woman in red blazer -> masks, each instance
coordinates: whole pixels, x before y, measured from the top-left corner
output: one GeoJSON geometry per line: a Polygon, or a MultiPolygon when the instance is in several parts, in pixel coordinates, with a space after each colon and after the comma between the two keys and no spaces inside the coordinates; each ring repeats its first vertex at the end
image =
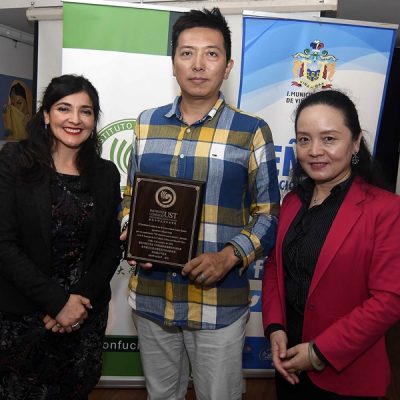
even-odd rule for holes
{"type": "Polygon", "coordinates": [[[298,108],[295,119],[297,164],[293,174],[294,189],[284,199],[280,215],[276,246],[266,262],[263,284],[263,321],[266,335],[270,340],[274,365],[277,371],[276,378],[278,398],[284,400],[369,399],[384,395],[389,381],[390,372],[385,348],[384,335],[387,329],[400,319],[400,197],[377,187],[373,183],[371,158],[363,139],[356,108],[350,99],[342,93],[334,90],[317,92],[305,98],[298,108]]]}

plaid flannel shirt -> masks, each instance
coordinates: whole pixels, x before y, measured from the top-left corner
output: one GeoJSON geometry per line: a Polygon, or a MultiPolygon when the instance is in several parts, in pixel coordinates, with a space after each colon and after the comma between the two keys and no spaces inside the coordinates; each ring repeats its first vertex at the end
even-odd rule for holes
{"type": "Polygon", "coordinates": [[[220,251],[227,243],[234,245],[243,256],[242,268],[235,267],[220,281],[209,287],[196,285],[190,282],[188,278],[167,267],[154,267],[149,270],[140,269],[131,276],[129,302],[136,311],[162,325],[186,327],[197,329],[216,329],[229,325],[238,319],[249,307],[249,287],[247,278],[243,271],[253,260],[265,257],[274,245],[275,240],[280,197],[278,186],[276,162],[271,132],[266,122],[261,119],[247,114],[226,103],[221,93],[217,103],[203,119],[189,126],[183,121],[179,108],[180,96],[171,104],[142,112],[136,123],[132,153],[129,165],[128,179],[123,201],[122,224],[128,217],[135,171],[159,175],[204,181],[206,185],[198,241],[197,254],[220,251]]]}

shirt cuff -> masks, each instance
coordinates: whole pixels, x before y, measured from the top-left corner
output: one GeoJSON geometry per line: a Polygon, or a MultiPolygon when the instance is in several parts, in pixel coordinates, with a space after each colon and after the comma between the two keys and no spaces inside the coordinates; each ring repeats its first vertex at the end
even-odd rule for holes
{"type": "MultiPolygon", "coordinates": [[[[125,225],[129,220],[129,214],[128,214],[124,216],[121,221],[120,229],[121,233],[124,229],[123,229],[125,225]]],[[[127,228],[126,226],[125,229],[127,228]]]]}
{"type": "Polygon", "coordinates": [[[326,364],[330,363],[328,361],[321,352],[318,348],[316,344],[314,343],[313,345],[313,349],[315,353],[322,363],[326,364]]]}
{"type": "Polygon", "coordinates": [[[275,324],[275,323],[267,326],[264,333],[265,337],[269,340],[271,334],[276,331],[280,330],[284,330],[284,326],[280,324],[275,324]]]}

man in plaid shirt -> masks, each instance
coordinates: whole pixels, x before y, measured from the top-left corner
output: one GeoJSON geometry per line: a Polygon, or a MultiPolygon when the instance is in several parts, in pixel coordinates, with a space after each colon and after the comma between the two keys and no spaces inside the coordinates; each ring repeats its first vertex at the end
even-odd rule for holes
{"type": "MultiPolygon", "coordinates": [[[[220,89],[223,80],[228,78],[232,67],[230,30],[219,9],[191,11],[178,19],[173,27],[172,42],[173,72],[181,89],[181,95],[171,104],[142,112],[137,120],[127,185],[124,196],[122,226],[128,219],[134,176],[137,171],[158,175],[198,180],[206,183],[196,256],[179,271],[161,265],[141,264],[131,278],[129,300],[139,337],[141,358],[150,400],[184,399],[188,383],[190,362],[197,399],[204,400],[234,400],[242,398],[242,352],[249,309],[249,286],[245,270],[252,261],[266,256],[274,245],[280,198],[273,141],[268,125],[261,119],[247,114],[226,103],[220,89]]],[[[121,238],[127,238],[124,231],[121,238]]]]}

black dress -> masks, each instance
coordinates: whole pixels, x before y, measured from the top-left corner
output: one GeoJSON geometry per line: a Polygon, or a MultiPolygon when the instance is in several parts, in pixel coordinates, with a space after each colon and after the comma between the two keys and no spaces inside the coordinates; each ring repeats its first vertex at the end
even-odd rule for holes
{"type": "MultiPolygon", "coordinates": [[[[101,362],[102,348],[108,313],[108,307],[91,312],[79,330],[69,333],[54,333],[45,329],[42,319],[44,315],[40,312],[23,316],[0,312],[0,399],[5,400],[76,400],[85,399],[96,384],[101,374],[101,362]]],[[[52,255],[53,265],[52,278],[67,291],[83,277],[83,260],[93,219],[95,206],[93,198],[85,186],[82,177],[57,174],[52,181],[50,186],[52,202],[52,255]]]]}

